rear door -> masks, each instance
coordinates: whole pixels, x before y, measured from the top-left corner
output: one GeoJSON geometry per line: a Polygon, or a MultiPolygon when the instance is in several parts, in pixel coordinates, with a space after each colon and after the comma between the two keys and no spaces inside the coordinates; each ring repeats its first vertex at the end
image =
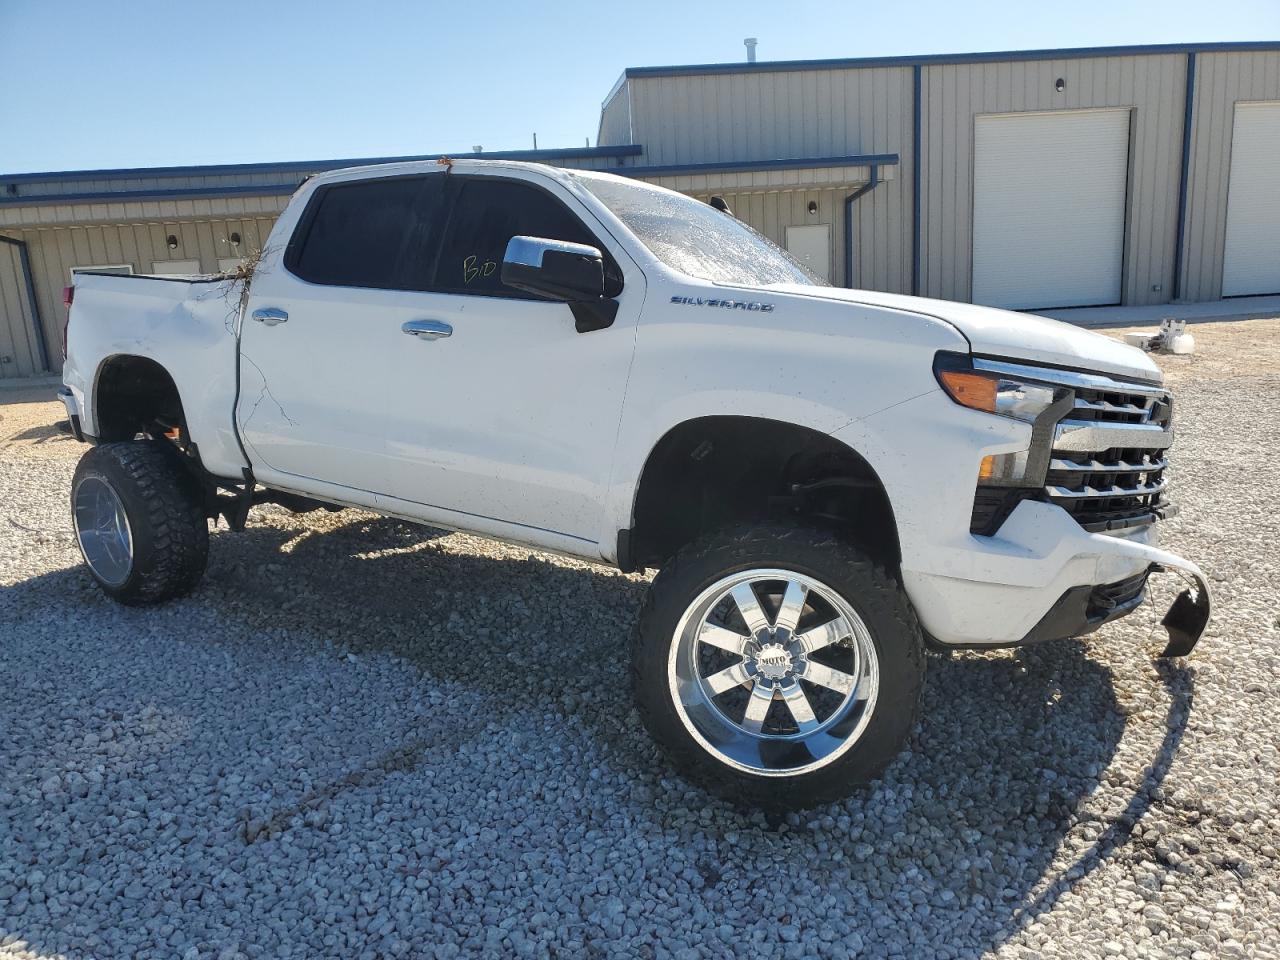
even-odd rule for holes
{"type": "Polygon", "coordinates": [[[442,174],[430,173],[409,176],[375,177],[322,185],[314,192],[285,249],[267,249],[253,283],[242,332],[241,385],[236,419],[259,478],[295,489],[314,489],[313,480],[376,493],[387,483],[385,433],[395,355],[408,346],[400,326],[421,313],[413,278],[429,254],[442,174]]]}

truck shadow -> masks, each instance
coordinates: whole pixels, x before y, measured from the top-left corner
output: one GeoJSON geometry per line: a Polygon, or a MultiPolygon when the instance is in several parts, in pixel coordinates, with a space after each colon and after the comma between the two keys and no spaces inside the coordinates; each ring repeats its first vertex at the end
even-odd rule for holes
{"type": "MultiPolygon", "coordinates": [[[[640,726],[628,690],[627,641],[646,583],[601,568],[554,564],[517,548],[495,546],[490,557],[451,544],[442,533],[390,520],[364,518],[321,534],[268,522],[235,536],[215,535],[208,577],[194,596],[156,612],[119,609],[98,595],[75,568],[17,583],[0,603],[14,631],[37,618],[61,618],[102,656],[92,669],[109,672],[111,695],[127,724],[150,706],[171,717],[170,734],[126,774],[135,793],[180,797],[170,819],[206,825],[211,840],[184,848],[182,870],[188,877],[217,877],[291,831],[308,834],[308,859],[294,865],[295,909],[307,916],[307,873],[341,850],[379,842],[381,828],[347,814],[341,838],[323,833],[327,813],[399,776],[421,791],[436,791],[450,777],[449,821],[408,818],[401,828],[438,834],[439,847],[487,828],[489,785],[470,786],[457,759],[483,740],[502,739],[510,746],[509,805],[554,804],[605,846],[639,862],[638,841],[687,866],[691,910],[711,892],[736,904],[733,937],[781,950],[776,931],[795,910],[776,894],[780,876],[809,889],[811,955],[844,956],[862,950],[841,937],[820,940],[824,928],[852,931],[867,952],[924,956],[944,942],[953,957],[976,958],[1009,939],[1131,839],[1180,745],[1192,697],[1191,679],[1178,667],[1161,668],[1168,706],[1160,746],[1141,772],[1122,770],[1132,798],[1106,821],[1082,819],[1079,811],[1114,761],[1126,725],[1109,670],[1075,640],[1022,651],[930,659],[921,723],[908,749],[878,782],[840,804],[775,820],[710,798],[674,777],[640,726]],[[366,669],[441,693],[430,712],[412,711],[387,690],[382,725],[372,730],[350,698],[317,687],[315,704],[282,704],[270,696],[247,697],[255,664],[337,678],[366,669]],[[120,662],[137,635],[148,632],[230,672],[229,697],[190,701],[168,686],[172,673],[120,662]],[[259,727],[282,731],[247,747],[243,760],[224,759],[219,797],[206,797],[197,781],[175,790],[172,780],[201,775],[211,744],[226,748],[259,727]],[[307,789],[276,785],[272,771],[308,762],[307,789]],[[588,757],[587,764],[541,762],[555,756],[588,757]]],[[[72,875],[92,861],[82,849],[84,807],[44,802],[26,787],[66,771],[66,725],[50,721],[21,752],[45,761],[15,765],[0,737],[0,767],[8,770],[0,811],[13,842],[0,845],[0,886],[41,862],[72,875]]],[[[68,939],[65,931],[102,928],[106,901],[72,907],[64,896],[0,920],[0,938],[15,933],[34,951],[100,957],[108,939],[68,939]]],[[[615,949],[614,932],[598,911],[606,888],[626,903],[661,896],[642,871],[603,869],[608,882],[580,890],[580,936],[600,955],[615,949]]],[[[169,839],[158,825],[125,844],[107,844],[94,863],[147,886],[164,873],[150,866],[169,839]]],[[[483,857],[486,871],[521,871],[532,858],[561,856],[562,835],[505,836],[464,856],[483,857]]],[[[0,701],[0,726],[27,700],[49,695],[47,685],[0,701]]],[[[357,883],[390,884],[406,869],[389,861],[357,883]]],[[[120,816],[120,800],[102,800],[97,816],[120,816]]],[[[26,675],[16,663],[6,682],[21,685],[26,675]]],[[[414,871],[441,869],[425,856],[414,871]]]]}

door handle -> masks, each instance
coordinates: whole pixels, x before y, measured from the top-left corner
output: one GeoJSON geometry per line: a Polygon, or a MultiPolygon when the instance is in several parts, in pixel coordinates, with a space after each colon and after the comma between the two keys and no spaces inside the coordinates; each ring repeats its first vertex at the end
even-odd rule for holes
{"type": "Polygon", "coordinates": [[[453,329],[451,325],[442,321],[425,319],[405,322],[402,326],[402,332],[416,337],[423,340],[434,340],[451,336],[453,329]]]}
{"type": "Polygon", "coordinates": [[[288,321],[288,315],[286,311],[278,308],[259,308],[252,311],[252,319],[261,323],[267,326],[274,326],[288,321]]]}

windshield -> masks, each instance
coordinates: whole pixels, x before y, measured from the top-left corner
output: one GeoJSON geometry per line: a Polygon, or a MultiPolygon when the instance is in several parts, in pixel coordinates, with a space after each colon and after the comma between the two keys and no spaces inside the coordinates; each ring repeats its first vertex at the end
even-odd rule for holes
{"type": "Polygon", "coordinates": [[[784,283],[829,286],[773,242],[739,220],[707,204],[673,192],[642,185],[577,174],[576,179],[597,198],[665,265],[687,275],[718,283],[757,286],[784,283]]]}

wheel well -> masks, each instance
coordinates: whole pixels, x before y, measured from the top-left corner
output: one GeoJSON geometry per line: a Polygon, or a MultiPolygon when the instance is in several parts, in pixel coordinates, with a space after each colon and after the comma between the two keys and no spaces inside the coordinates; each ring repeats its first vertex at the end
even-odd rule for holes
{"type": "Polygon", "coordinates": [[[109,357],[99,372],[96,385],[94,410],[98,439],[104,442],[133,439],[140,433],[159,435],[167,434],[176,428],[185,434],[185,418],[179,393],[171,376],[159,363],[148,358],[128,355],[109,357]]]}
{"type": "Polygon", "coordinates": [[[741,417],[708,417],[685,422],[669,431],[655,446],[645,465],[636,494],[632,529],[620,535],[620,563],[625,568],[657,566],[695,538],[733,522],[799,517],[835,529],[894,572],[900,564],[900,549],[892,507],[880,479],[867,461],[848,446],[819,431],[769,419],[741,417]]]}

